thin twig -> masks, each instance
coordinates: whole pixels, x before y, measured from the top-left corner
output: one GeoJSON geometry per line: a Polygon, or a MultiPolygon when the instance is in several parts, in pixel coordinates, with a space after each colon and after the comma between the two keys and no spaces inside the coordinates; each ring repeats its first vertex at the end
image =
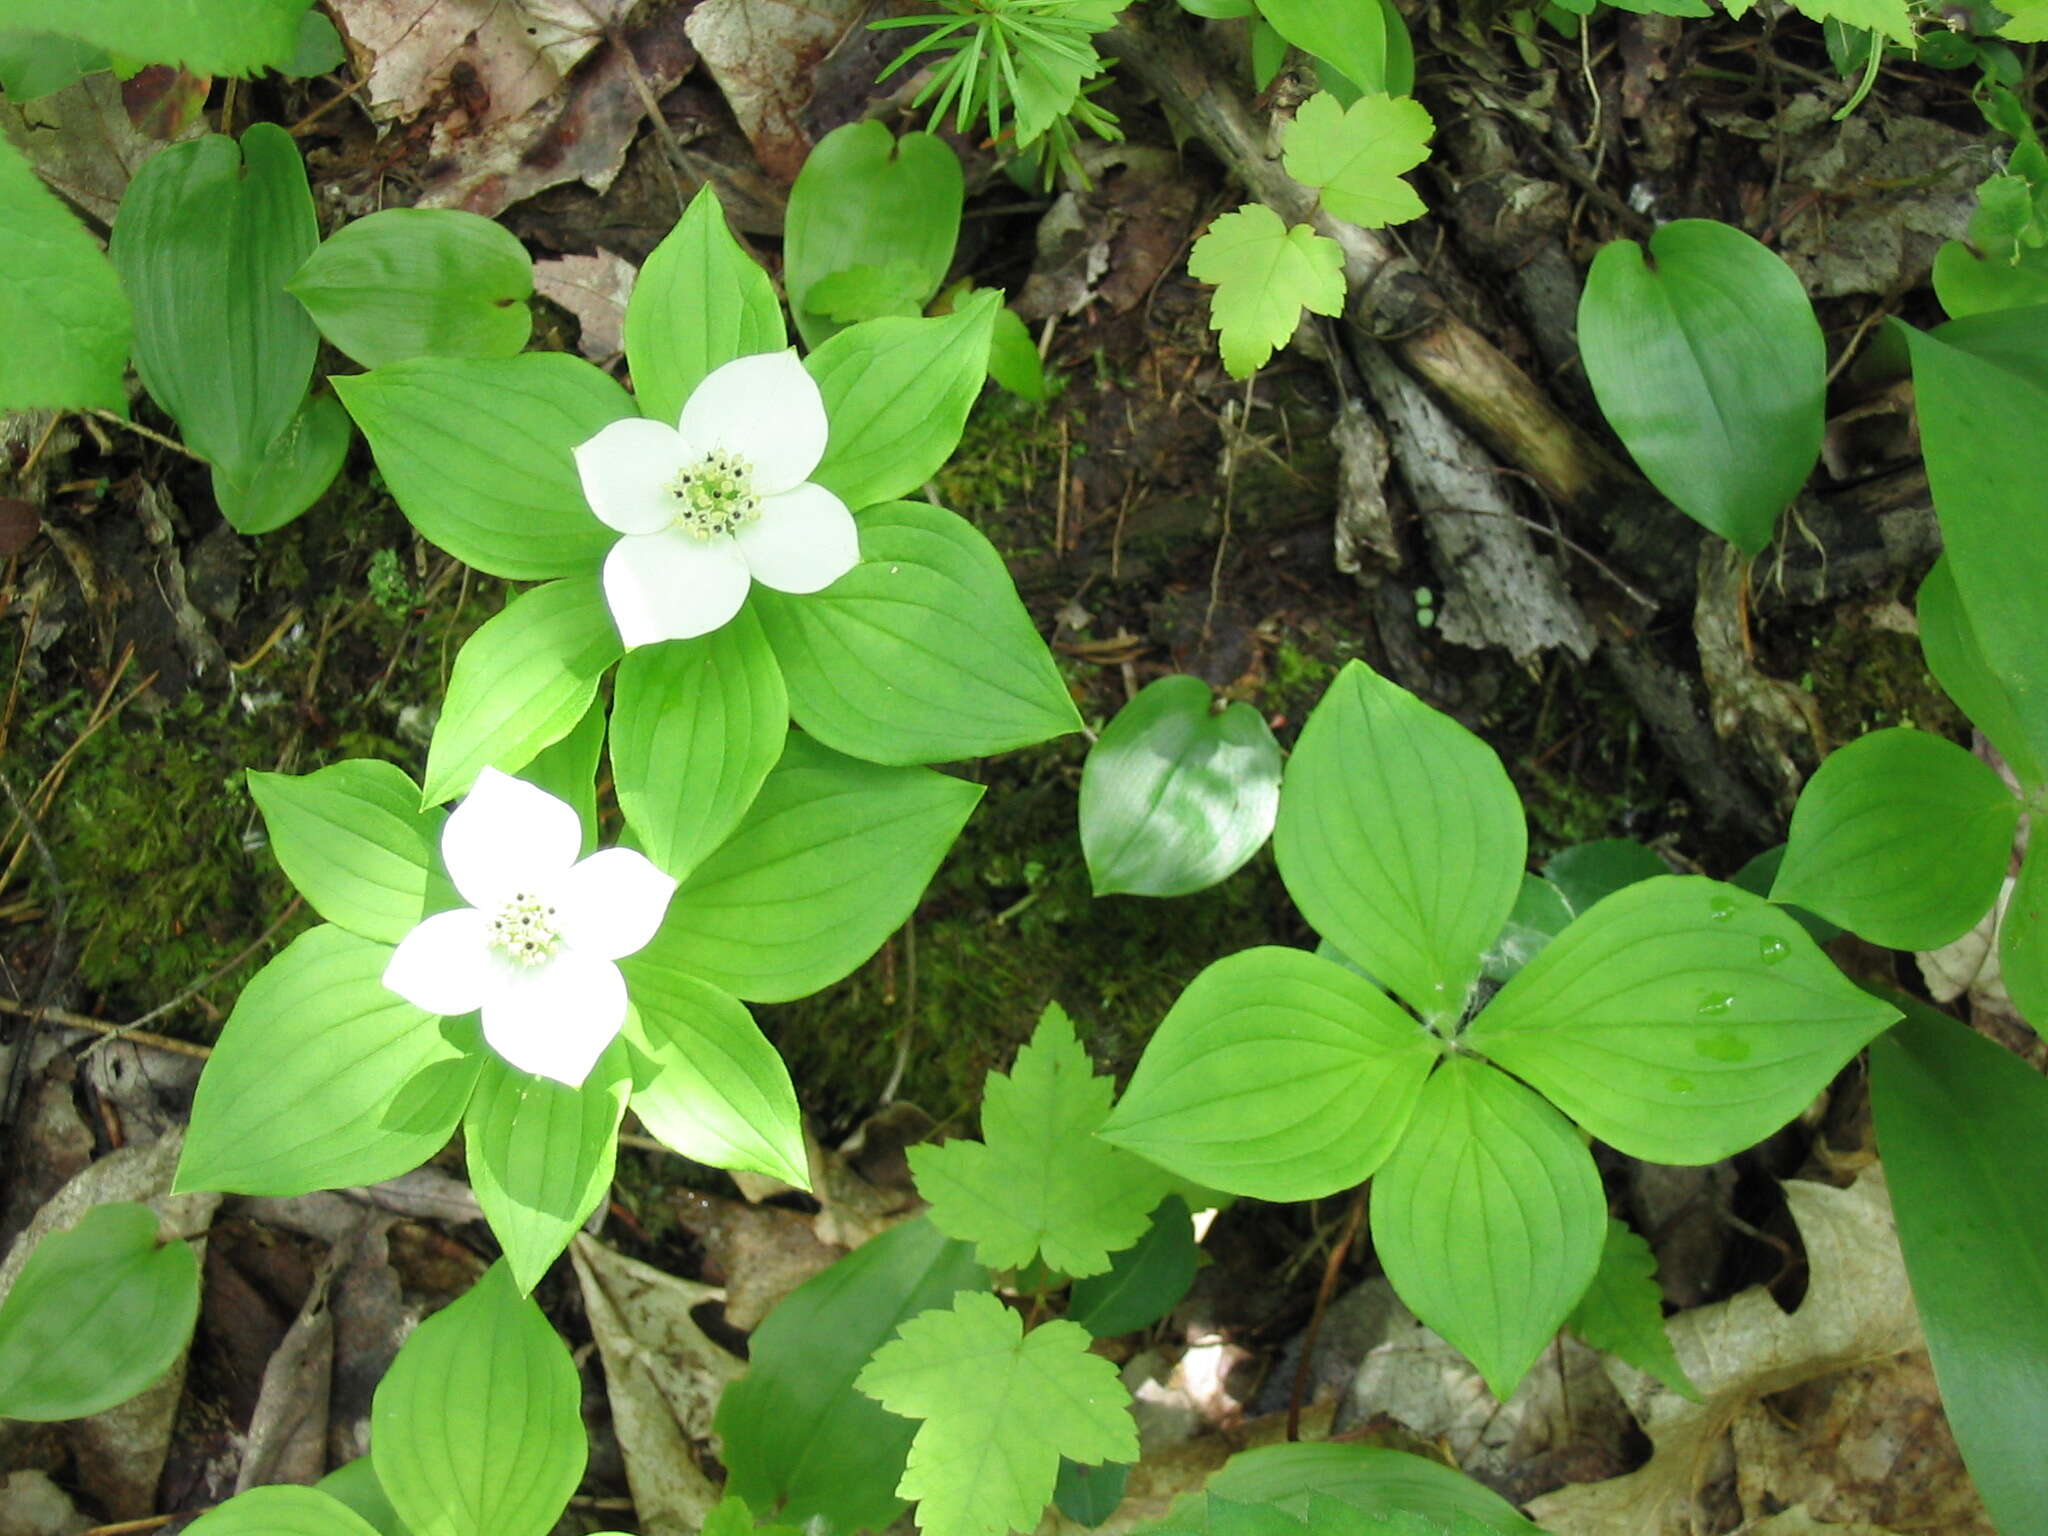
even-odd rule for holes
{"type": "MultiPolygon", "coordinates": [[[[209,1058],[212,1050],[203,1045],[142,1031],[134,1031],[123,1034],[127,1043],[202,1060],[209,1058]]],[[[53,1007],[40,1010],[42,1018],[48,1023],[98,1034],[122,1034],[129,1027],[53,1007]]],[[[26,1016],[39,1011],[9,998],[0,997],[0,1012],[26,1016]]]]}
{"type": "Polygon", "coordinates": [[[95,408],[89,413],[94,417],[115,425],[200,463],[211,463],[207,459],[176,440],[133,421],[121,417],[110,411],[95,408]]]}
{"type": "Polygon", "coordinates": [[[879,1104],[885,1108],[893,1102],[905,1072],[916,1019],[917,981],[915,935],[915,915],[905,922],[903,930],[904,946],[904,1013],[896,1056],[890,1075],[879,1096],[879,1104]]]}
{"type": "MultiPolygon", "coordinates": [[[[1220,587],[1223,566],[1231,525],[1239,444],[1226,434],[1225,441],[1226,454],[1221,525],[1210,576],[1208,601],[1202,626],[1201,643],[1204,649],[1210,645],[1213,617],[1220,600],[1220,587]]],[[[1256,370],[1246,381],[1244,399],[1235,432],[1242,437],[1250,436],[1250,413],[1258,374],[1256,370]]]]}
{"type": "Polygon", "coordinates": [[[64,413],[60,411],[53,411],[49,420],[27,457],[14,474],[19,482],[25,483],[51,441],[64,413]]]}
{"type": "Polygon", "coordinates": [[[10,1125],[26,1084],[34,1037],[47,1016],[49,990],[62,950],[69,905],[61,872],[37,820],[5,774],[0,774],[0,791],[14,808],[29,841],[36,849],[52,891],[55,913],[49,926],[50,936],[29,993],[31,1004],[11,1060],[4,1093],[0,1093],[0,1126],[10,1125]]]}
{"type": "Polygon", "coordinates": [[[1361,1184],[1356,1191],[1339,1235],[1327,1261],[1290,1390],[1286,1431],[1287,1442],[1298,1442],[1301,1410],[1308,1385],[1315,1345],[1343,1265],[1364,1214],[1368,1185],[1361,1184]]]}

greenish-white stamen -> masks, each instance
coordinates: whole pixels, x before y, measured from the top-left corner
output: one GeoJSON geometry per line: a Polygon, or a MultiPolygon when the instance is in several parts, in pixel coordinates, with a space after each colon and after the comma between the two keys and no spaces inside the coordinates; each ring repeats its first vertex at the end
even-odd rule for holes
{"type": "Polygon", "coordinates": [[[560,944],[560,934],[556,924],[556,909],[532,894],[521,893],[506,902],[491,920],[488,945],[516,964],[531,967],[543,963],[555,953],[560,944]]]}
{"type": "Polygon", "coordinates": [[[667,487],[677,509],[673,526],[701,540],[729,534],[759,516],[760,498],[753,488],[753,468],[744,458],[722,450],[714,450],[677,472],[667,487]]]}

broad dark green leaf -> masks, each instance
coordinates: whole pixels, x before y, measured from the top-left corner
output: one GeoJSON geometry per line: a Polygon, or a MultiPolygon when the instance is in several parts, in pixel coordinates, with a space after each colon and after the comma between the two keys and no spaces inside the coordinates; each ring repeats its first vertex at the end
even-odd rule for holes
{"type": "Polygon", "coordinates": [[[915,132],[896,138],[882,122],[869,119],[837,127],[815,145],[791,189],[785,228],[784,280],[796,324],[807,346],[815,347],[842,328],[806,303],[814,287],[824,278],[859,267],[887,268],[901,263],[908,279],[907,298],[920,311],[943,284],[958,236],[964,193],[963,176],[955,150],[935,134],[915,132]]]}
{"type": "Polygon", "coordinates": [[[122,383],[130,345],[130,306],[114,270],[91,235],[43,184],[12,144],[0,138],[0,268],[10,275],[0,287],[0,332],[7,340],[0,348],[0,410],[103,408],[126,414],[128,401],[122,383]]]}
{"type": "Polygon", "coordinates": [[[365,1454],[341,1465],[321,1479],[313,1487],[344,1505],[374,1529],[378,1536],[410,1536],[379,1484],[370,1458],[365,1454]]]}
{"type": "Polygon", "coordinates": [[[180,65],[196,75],[249,75],[288,64],[295,58],[301,18],[313,0],[69,0],[62,6],[35,8],[34,25],[63,33],[130,60],[180,65]]]}
{"type": "Polygon", "coordinates": [[[237,480],[216,467],[211,477],[215,498],[228,522],[239,532],[249,536],[274,531],[308,511],[331,486],[343,466],[353,434],[353,424],[336,395],[324,392],[308,397],[251,473],[237,480]]]}
{"type": "Polygon", "coordinates": [[[1505,1401],[1589,1287],[1599,1266],[1607,1224],[1605,1196],[1591,1155],[1570,1123],[1536,1093],[1484,1063],[1454,1055],[1425,1084],[1409,1126],[1374,1182],[1370,1221],[1375,1252],[1401,1299],[1427,1324],[1472,1360],[1497,1398],[1505,1401]]]}
{"type": "MultiPolygon", "coordinates": [[[[2048,837],[2036,831],[2003,917],[1999,940],[2001,977],[2017,1010],[2038,1032],[2048,1036],[2048,837]]],[[[2048,816],[2036,809],[2031,825],[2038,830],[2048,823],[2048,816]]]]}
{"type": "Polygon", "coordinates": [[[1869,733],[1830,754],[1806,783],[1795,806],[1784,859],[1770,893],[1773,900],[1802,906],[1874,943],[1905,950],[1933,949],[1965,933],[1989,910],[2002,884],[2021,807],[1994,770],[1955,743],[1927,732],[1895,727],[1869,733]]]}
{"type": "Polygon", "coordinates": [[[758,1510],[790,1524],[820,1520],[827,1535],[887,1527],[906,1507],[895,1492],[916,1426],[854,1390],[854,1379],[901,1322],[989,1283],[968,1245],[947,1240],[922,1217],[892,1227],[787,1296],[751,1336],[749,1373],[725,1392],[715,1419],[729,1473],[727,1488],[758,1510]]]}
{"type": "MultiPolygon", "coordinates": [[[[1769,899],[1786,850],[1785,844],[1778,844],[1757,855],[1746,863],[1730,877],[1730,883],[1754,895],[1769,899]]],[[[1841,928],[1795,905],[1786,905],[1785,909],[1819,945],[1828,945],[1843,932],[1841,928]]]]}
{"type": "Polygon", "coordinates": [[[374,1395],[371,1419],[372,1455],[378,1482],[414,1536],[543,1536],[552,1529],[581,1478],[587,1458],[579,1378],[566,1345],[532,1302],[519,1295],[510,1267],[501,1260],[463,1297],[421,1324],[404,1344],[374,1395]]]}
{"type": "Polygon", "coordinates": [[[1527,835],[1519,798],[1494,752],[1466,729],[1356,660],[1346,665],[1306,723],[1284,777],[1274,843],[1280,873],[1297,906],[1313,927],[1427,1018],[1457,1020],[1485,952],[1515,903],[1523,871],[1527,835]]]}
{"type": "MultiPolygon", "coordinates": [[[[1243,1503],[1275,1503],[1304,1514],[1313,1493],[1326,1494],[1375,1517],[1419,1513],[1449,1524],[1469,1515],[1503,1536],[1541,1536],[1537,1529],[1498,1495],[1439,1462],[1397,1450],[1358,1444],[1321,1443],[1274,1445],[1238,1453],[1206,1485],[1208,1492],[1243,1503]]],[[[1197,1496],[1187,1496],[1179,1504],[1194,1504],[1197,1496]]]]}
{"type": "Polygon", "coordinates": [[[1531,961],[1572,919],[1574,911],[1561,890],[1549,880],[1532,874],[1524,876],[1513,908],[1483,959],[1481,973],[1488,980],[1504,982],[1531,961]]]}
{"type": "Polygon", "coordinates": [[[1611,427],[1657,489],[1704,526],[1753,556],[1769,543],[1778,516],[1804,483],[1818,458],[1823,423],[1826,350],[1802,284],[1782,259],[1742,231],[1713,220],[1685,219],[1662,225],[1651,238],[1648,259],[1635,241],[1617,240],[1602,248],[1588,274],[1579,309],[1579,343],[1589,382],[1611,427]]]}
{"type": "Polygon", "coordinates": [[[924,502],[896,502],[869,508],[859,519],[862,562],[822,593],[792,597],[756,584],[752,601],[780,663],[797,723],[827,745],[868,761],[902,765],[960,760],[1036,743],[1080,728],[1079,714],[998,553],[970,523],[924,502]]]}
{"type": "Polygon", "coordinates": [[[804,736],[790,735],[784,754],[731,838],[699,865],[679,889],[645,959],[705,979],[745,1000],[771,1002],[803,997],[843,977],[868,958],[909,915],[982,793],[982,787],[919,768],[883,767],[842,756],[804,736]]]}
{"type": "Polygon", "coordinates": [[[633,402],[608,376],[584,360],[557,353],[534,353],[506,359],[417,359],[332,382],[367,439],[390,492],[419,533],[455,557],[488,574],[524,581],[595,572],[618,534],[598,521],[585,500],[571,453],[611,421],[632,414],[633,402]]]}
{"type": "Polygon", "coordinates": [[[1096,1465],[1081,1464],[1062,1457],[1053,1495],[1053,1503],[1066,1518],[1091,1529],[1107,1520],[1122,1501],[1130,1470],[1128,1465],[1113,1462],[1096,1465]]]}
{"type": "Polygon", "coordinates": [[[49,1233],[36,1245],[0,1304],[0,1418],[53,1422],[95,1414],[137,1395],[168,1371],[189,1343],[199,1307],[199,1266],[185,1241],[159,1243],[157,1215],[144,1205],[117,1202],[90,1209],[68,1230],[49,1233]]]}
{"type": "Polygon", "coordinates": [[[111,61],[106,51],[60,33],[12,29],[0,31],[0,91],[16,106],[63,90],[90,74],[110,68],[111,61]]]}
{"type": "Polygon", "coordinates": [[[1664,1326],[1661,1292],[1654,1279],[1656,1260],[1645,1240],[1626,1224],[1610,1216],[1598,1273],[1563,1326],[1591,1347],[1608,1352],[1658,1379],[1673,1391],[1694,1402],[1702,1399],[1678,1361],[1664,1326]]]}
{"type": "Polygon", "coordinates": [[[248,483],[295,417],[306,395],[319,340],[311,321],[283,286],[319,241],[313,201],[297,145],[281,127],[258,123],[238,143],[219,134],[168,147],[146,161],[129,184],[113,225],[109,251],[135,309],[134,355],[137,370],[153,398],[176,420],[187,445],[236,483],[248,483]]]}
{"type": "Polygon", "coordinates": [[[395,208],[376,212],[345,225],[313,251],[287,285],[331,343],[367,369],[422,356],[505,358],[520,353],[532,330],[533,263],[519,240],[501,225],[473,213],[452,209],[395,208]]]}
{"type": "Polygon", "coordinates": [[[1190,1180],[1232,1193],[1274,1201],[1318,1198],[1363,1181],[1387,1158],[1407,1124],[1438,1049],[1430,1035],[1381,991],[1338,965],[1301,951],[1263,946],[1231,955],[1202,971],[1178,999],[1148,1044],[1127,1090],[1100,1135],[1190,1180]]]}
{"type": "Polygon", "coordinates": [[[296,777],[250,770],[247,779],[268,831],[272,852],[289,879],[318,915],[364,937],[395,945],[421,921],[442,816],[420,810],[418,789],[409,776],[389,762],[357,758],[296,777]]]}
{"type": "Polygon", "coordinates": [[[2039,1195],[2048,1185],[2048,1079],[1989,1040],[1918,1002],[1894,995],[1904,1019],[1871,1046],[1871,1100],[1903,1253],[1949,1421],[1978,1493],[2000,1530],[2011,1536],[2042,1531],[2039,1425],[2048,1421],[2048,1204],[2039,1195]]]}
{"type": "Polygon", "coordinates": [[[1558,889],[1574,915],[1583,913],[1609,895],[1629,885],[1671,873],[1670,868],[1654,850],[1627,838],[1607,838],[1571,845],[1551,857],[1543,866],[1542,877],[1558,889]]]}
{"type": "Polygon", "coordinates": [[[1949,240],[1936,251],[1930,278],[1943,309],[1953,318],[1968,318],[2048,303],[2048,253],[2028,248],[2020,249],[2017,260],[1974,251],[1962,241],[1949,240]]]}
{"type": "Polygon", "coordinates": [[[1334,65],[1359,91],[1374,92],[1385,90],[1387,48],[1384,19],[1379,7],[1373,3],[1332,4],[1327,0],[1258,0],[1258,13],[1292,45],[1334,65]]]}
{"type": "Polygon", "coordinates": [[[340,1500],[319,1489],[287,1485],[253,1487],[214,1508],[183,1529],[198,1536],[378,1536],[378,1529],[340,1500]]]}
{"type": "Polygon", "coordinates": [[[463,1035],[386,990],[381,979],[393,949],[330,924],[308,931],[279,954],[245,986],[202,1074],[177,1175],[177,1188],[282,1196],[383,1181],[413,1169],[447,1144],[476,1082],[477,1057],[456,1043],[463,1035]]]}
{"type": "Polygon", "coordinates": [[[770,278],[733,238],[710,181],[705,183],[676,225],[644,262],[628,303],[623,324],[624,346],[641,413],[674,424],[689,394],[713,369],[742,356],[781,350],[788,343],[780,305],[770,278]]]}
{"type": "Polygon", "coordinates": [[[1580,918],[1502,989],[1466,1030],[1461,1042],[1529,1082],[1588,1131],[1631,1156],[1681,1165],[1712,1162],[1755,1144],[1798,1114],[1856,1052],[1891,1021],[1894,1012],[1851,985],[1786,912],[1738,888],[1704,878],[1667,876],[1628,886],[1580,918]]]}
{"type": "Polygon", "coordinates": [[[1916,604],[1923,654],[1929,669],[1944,690],[1999,751],[2023,785],[2040,786],[2048,780],[2034,754],[2008,692],[1986,660],[1955,586],[1947,555],[1936,560],[1919,589],[1916,604]]]}
{"type": "Polygon", "coordinates": [[[1270,834],[1278,807],[1282,754],[1260,711],[1240,701],[1217,712],[1207,683],[1184,674],[1152,681],[1120,710],[1091,749],[1084,766],[1079,797],[1080,835],[1095,894],[1185,895],[1219,883],[1248,861],[1270,834]]]}
{"type": "Polygon", "coordinates": [[[1187,1203],[1178,1195],[1168,1195],[1153,1212],[1149,1229],[1136,1245],[1116,1254],[1107,1273],[1077,1280],[1069,1294],[1067,1316],[1099,1338],[1113,1337],[1145,1328],[1164,1317],[1184,1298],[1197,1272],[1199,1252],[1187,1203]]]}

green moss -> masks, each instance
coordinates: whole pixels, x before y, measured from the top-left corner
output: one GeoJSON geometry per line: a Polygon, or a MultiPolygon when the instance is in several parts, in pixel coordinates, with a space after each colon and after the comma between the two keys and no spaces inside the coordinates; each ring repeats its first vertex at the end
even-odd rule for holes
{"type": "Polygon", "coordinates": [[[1798,680],[1817,700],[1830,746],[1839,746],[1867,732],[1893,726],[1913,726],[1967,741],[1967,722],[1928,672],[1917,637],[1874,626],[1837,623],[1813,637],[1805,675],[1798,680]]]}
{"type": "MultiPolygon", "coordinates": [[[[940,503],[975,522],[1007,556],[1049,552],[1044,540],[1053,528],[1043,517],[1014,515],[1027,511],[1034,486],[1056,483],[1061,461],[1061,425],[1071,407],[1061,399],[1036,405],[999,389],[986,391],[970,414],[960,446],[933,482],[940,503]]],[[[1070,436],[1069,455],[1080,447],[1070,436]]]]}

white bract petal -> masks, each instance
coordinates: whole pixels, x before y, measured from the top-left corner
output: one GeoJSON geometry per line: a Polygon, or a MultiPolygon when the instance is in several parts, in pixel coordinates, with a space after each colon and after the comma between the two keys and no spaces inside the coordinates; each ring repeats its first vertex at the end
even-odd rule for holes
{"type": "Polygon", "coordinates": [[[821,392],[792,350],[741,357],[712,371],[687,398],[678,426],[688,457],[721,451],[745,463],[751,473],[753,489],[764,497],[780,494],[806,481],[824,457],[828,436],[828,423],[821,392]]]}
{"type": "Polygon", "coordinates": [[[613,422],[573,451],[586,500],[600,521],[625,534],[649,534],[668,526],[677,516],[673,483],[685,462],[684,443],[675,429],[664,423],[642,418],[628,418],[613,422]]]}
{"type": "Polygon", "coordinates": [[[616,960],[637,952],[653,939],[678,883],[641,854],[626,848],[604,849],[581,861],[546,893],[555,913],[557,928],[564,943],[576,953],[616,960]]]}
{"type": "Polygon", "coordinates": [[[579,816],[567,803],[519,779],[486,766],[463,801],[449,816],[440,839],[443,859],[455,888],[471,906],[492,913],[520,894],[533,894],[558,881],[574,864],[581,850],[582,830],[579,816]]]}
{"type": "Polygon", "coordinates": [[[783,593],[804,594],[823,590],[860,562],[857,527],[851,513],[836,494],[814,483],[804,483],[787,492],[764,498],[759,518],[739,530],[735,538],[753,578],[783,593]]]}
{"type": "Polygon", "coordinates": [[[716,630],[729,621],[743,605],[750,583],[747,563],[731,536],[700,540],[680,531],[666,530],[655,534],[621,537],[606,559],[602,580],[607,603],[624,643],[630,647],[671,639],[687,639],[716,630]]]}
{"type": "Polygon", "coordinates": [[[497,985],[497,970],[489,944],[490,922],[486,914],[470,907],[437,913],[418,924],[397,946],[382,976],[384,986],[426,1012],[445,1016],[465,1014],[480,1007],[497,985]]]}
{"type": "Polygon", "coordinates": [[[622,1030],[627,1010],[627,990],[619,967],[610,960],[566,948],[522,974],[511,968],[501,972],[499,986],[483,1001],[481,1024],[485,1042],[514,1068],[579,1088],[600,1056],[622,1030]]]}

